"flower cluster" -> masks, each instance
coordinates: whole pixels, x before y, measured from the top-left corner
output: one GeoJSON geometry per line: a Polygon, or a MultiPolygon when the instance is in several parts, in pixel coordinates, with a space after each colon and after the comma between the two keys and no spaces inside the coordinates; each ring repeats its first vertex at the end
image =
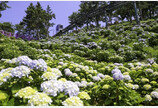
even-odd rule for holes
{"type": "Polygon", "coordinates": [[[116,68],[112,70],[112,72],[114,80],[123,80],[124,78],[123,74],[121,72],[118,68],[116,68]]]}
{"type": "Polygon", "coordinates": [[[110,85],[106,84],[104,86],[103,84],[103,89],[109,89],[110,85]]]}
{"type": "Polygon", "coordinates": [[[15,95],[17,98],[17,96],[24,99],[28,99],[28,105],[35,106],[47,106],[52,103],[52,101],[50,97],[46,94],[45,93],[41,93],[37,91],[30,87],[26,87],[24,88],[23,88],[16,93],[15,95]]]}
{"type": "Polygon", "coordinates": [[[68,94],[70,96],[77,96],[79,92],[79,88],[78,88],[77,84],[71,81],[64,81],[66,82],[59,80],[49,80],[51,81],[46,81],[41,84],[41,90],[47,94],[53,96],[57,96],[57,94],[61,92],[65,92],[65,94],[68,94]]]}
{"type": "Polygon", "coordinates": [[[145,95],[145,101],[151,101],[152,99],[150,95],[145,95]]]}
{"type": "Polygon", "coordinates": [[[140,86],[136,84],[126,83],[124,84],[129,88],[134,89],[138,89],[139,87],[140,86]]]}
{"type": "Polygon", "coordinates": [[[145,83],[143,82],[149,82],[149,79],[145,78],[142,78],[141,81],[141,82],[145,83]]]}
{"type": "Polygon", "coordinates": [[[98,73],[97,76],[103,79],[105,78],[105,75],[101,74],[103,73],[98,73]]]}
{"type": "Polygon", "coordinates": [[[32,69],[43,71],[46,71],[47,70],[47,66],[46,62],[42,59],[34,60],[31,59],[27,56],[21,56],[17,58],[15,58],[9,61],[9,63],[14,63],[18,65],[23,65],[27,66],[32,69]]]}
{"type": "Polygon", "coordinates": [[[71,97],[68,98],[64,101],[61,103],[65,106],[83,106],[83,102],[82,99],[81,101],[79,97],[75,96],[71,97]]]}
{"type": "Polygon", "coordinates": [[[70,68],[69,70],[68,68],[64,70],[66,76],[71,76],[73,74],[70,70],[70,68]]]}
{"type": "Polygon", "coordinates": [[[102,79],[98,76],[94,76],[91,78],[95,81],[100,81],[102,79]]]}
{"type": "Polygon", "coordinates": [[[44,93],[40,93],[38,92],[34,95],[32,95],[28,102],[29,105],[34,106],[47,106],[51,104],[52,102],[51,98],[46,94],[44,93]]]}
{"type": "Polygon", "coordinates": [[[43,79],[44,80],[57,80],[58,76],[54,73],[50,72],[46,72],[41,76],[43,79]]]}
{"type": "Polygon", "coordinates": [[[112,81],[114,78],[108,75],[105,75],[105,78],[102,80],[112,81]]]}
{"type": "Polygon", "coordinates": [[[80,81],[82,82],[76,81],[75,84],[77,84],[78,87],[85,87],[93,85],[93,82],[89,82],[89,83],[86,81],[80,81]]]}
{"type": "Polygon", "coordinates": [[[41,84],[41,90],[45,93],[52,96],[57,96],[57,93],[62,92],[64,89],[63,82],[62,81],[52,80],[50,81],[46,81],[41,84]]]}
{"type": "Polygon", "coordinates": [[[158,90],[155,90],[151,92],[150,95],[154,98],[158,99],[158,90]]]}
{"type": "Polygon", "coordinates": [[[20,66],[13,68],[2,69],[0,72],[0,85],[1,85],[9,79],[13,78],[11,77],[15,77],[22,78],[23,76],[27,76],[27,78],[30,73],[30,69],[28,67],[21,65],[23,66],[20,66]]]}
{"type": "Polygon", "coordinates": [[[42,71],[46,71],[47,70],[47,66],[46,62],[42,59],[37,59],[39,60],[34,60],[29,64],[31,65],[29,65],[31,69],[33,69],[42,71]]]}
{"type": "Polygon", "coordinates": [[[0,72],[0,85],[1,85],[9,79],[10,79],[12,75],[11,74],[11,70],[14,68],[8,68],[6,69],[2,69],[0,72]]]}
{"type": "Polygon", "coordinates": [[[70,81],[66,81],[64,84],[64,90],[67,95],[68,93],[70,97],[73,96],[77,96],[79,92],[79,88],[78,87],[74,82],[70,81]]]}
{"type": "Polygon", "coordinates": [[[152,76],[156,77],[154,76],[158,76],[158,72],[154,72],[153,71],[152,76]]]}
{"type": "Polygon", "coordinates": [[[145,72],[149,73],[153,73],[153,70],[151,69],[146,69],[145,72]]]}
{"type": "Polygon", "coordinates": [[[84,92],[79,92],[78,96],[80,99],[84,99],[87,100],[91,99],[87,92],[83,91],[84,92]]]}
{"type": "Polygon", "coordinates": [[[146,90],[149,90],[151,87],[151,85],[147,84],[146,84],[142,87],[146,90]]]}
{"type": "Polygon", "coordinates": [[[57,78],[58,77],[62,76],[62,74],[60,70],[56,68],[52,68],[52,71],[55,75],[56,73],[57,78]]]}
{"type": "Polygon", "coordinates": [[[37,94],[37,91],[30,87],[26,87],[21,89],[14,95],[19,97],[22,98],[31,98],[31,96],[35,94],[36,92],[37,94]]]}
{"type": "Polygon", "coordinates": [[[28,76],[30,73],[30,69],[27,67],[22,65],[20,66],[19,66],[11,70],[12,77],[16,77],[20,78],[24,76],[28,76]]]}
{"type": "Polygon", "coordinates": [[[124,80],[131,80],[131,77],[128,75],[124,75],[124,80]]]}

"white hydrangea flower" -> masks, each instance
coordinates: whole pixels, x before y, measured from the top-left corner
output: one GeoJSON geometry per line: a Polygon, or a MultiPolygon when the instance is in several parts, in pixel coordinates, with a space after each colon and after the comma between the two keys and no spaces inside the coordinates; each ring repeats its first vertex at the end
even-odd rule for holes
{"type": "Polygon", "coordinates": [[[51,104],[52,102],[51,98],[46,94],[44,93],[38,93],[40,92],[36,93],[35,95],[31,96],[30,100],[28,101],[29,105],[34,106],[47,106],[51,104]]]}
{"type": "Polygon", "coordinates": [[[101,78],[97,76],[94,76],[91,78],[95,81],[100,81],[101,79],[101,78]]]}
{"type": "Polygon", "coordinates": [[[91,99],[88,93],[84,91],[83,91],[79,93],[78,96],[80,99],[84,99],[87,100],[91,99]]]}
{"type": "Polygon", "coordinates": [[[0,84],[1,86],[4,82],[8,82],[6,81],[12,77],[11,70],[14,68],[8,68],[6,69],[2,69],[0,72],[0,84]]]}
{"type": "Polygon", "coordinates": [[[90,82],[86,85],[88,86],[92,86],[94,83],[95,82],[90,82]]]}
{"type": "Polygon", "coordinates": [[[71,97],[68,98],[64,101],[61,103],[65,106],[83,106],[83,101],[81,101],[79,97],[75,96],[71,97]]]}
{"type": "Polygon", "coordinates": [[[143,64],[139,62],[137,62],[136,65],[139,66],[143,66],[143,64]]]}
{"type": "Polygon", "coordinates": [[[87,81],[81,81],[80,85],[78,86],[81,87],[87,87],[87,81]]]}
{"type": "Polygon", "coordinates": [[[30,73],[30,69],[28,67],[21,65],[23,66],[19,66],[11,70],[12,77],[16,77],[20,78],[24,76],[28,76],[30,73]]]}
{"type": "Polygon", "coordinates": [[[34,69],[42,71],[46,71],[47,70],[47,66],[46,62],[42,59],[35,60],[31,60],[28,56],[21,56],[17,58],[15,58],[15,63],[19,65],[25,65],[32,69],[34,69]]]}
{"type": "Polygon", "coordinates": [[[67,95],[68,93],[70,97],[73,96],[77,96],[79,92],[79,88],[78,88],[77,84],[73,83],[75,82],[70,81],[66,81],[64,84],[64,91],[67,95]]]}
{"type": "Polygon", "coordinates": [[[77,77],[78,76],[77,73],[72,73],[71,77],[72,76],[73,77],[77,77]]]}
{"type": "Polygon", "coordinates": [[[145,72],[149,73],[153,73],[153,70],[151,69],[146,69],[145,72]]]}
{"type": "Polygon", "coordinates": [[[64,82],[60,81],[54,81],[50,80],[52,81],[46,81],[41,84],[41,90],[45,93],[52,96],[57,96],[57,93],[62,92],[63,92],[64,88],[64,84],[63,86],[64,82]]]}
{"type": "Polygon", "coordinates": [[[62,75],[62,74],[60,70],[56,68],[52,68],[52,72],[54,73],[59,77],[63,76],[62,75]]]}
{"type": "Polygon", "coordinates": [[[114,63],[114,65],[119,66],[123,66],[123,64],[121,63],[114,63]]]}
{"type": "Polygon", "coordinates": [[[68,68],[64,70],[66,76],[71,76],[73,74],[70,70],[70,68],[69,70],[68,68]]]}
{"type": "Polygon", "coordinates": [[[81,83],[78,81],[77,81],[73,83],[77,84],[78,87],[80,87],[81,83]]]}
{"type": "Polygon", "coordinates": [[[152,76],[158,76],[158,72],[154,72],[153,71],[152,76]]]}
{"type": "Polygon", "coordinates": [[[64,63],[62,62],[57,63],[60,65],[64,65],[64,63]]]}
{"type": "Polygon", "coordinates": [[[133,63],[128,63],[128,64],[132,69],[134,67],[133,63]]]}
{"type": "Polygon", "coordinates": [[[145,101],[151,101],[152,99],[150,95],[145,95],[145,101]]]}
{"type": "Polygon", "coordinates": [[[133,84],[129,83],[125,83],[126,87],[133,89],[135,89],[135,86],[133,84]]]}
{"type": "Polygon", "coordinates": [[[158,99],[158,91],[152,91],[151,94],[152,97],[158,99]]]}
{"type": "Polygon", "coordinates": [[[50,72],[46,72],[40,77],[44,79],[42,80],[57,80],[58,76],[54,73],[50,72]]]}
{"type": "Polygon", "coordinates": [[[24,65],[29,66],[32,61],[28,56],[21,56],[19,57],[15,60],[17,64],[18,63],[20,65],[24,65]]]}
{"type": "Polygon", "coordinates": [[[105,75],[101,74],[103,73],[98,73],[97,76],[103,79],[105,78],[105,75]]]}
{"type": "Polygon", "coordinates": [[[124,79],[127,80],[131,80],[131,77],[128,75],[124,75],[124,79]]]}
{"type": "Polygon", "coordinates": [[[75,71],[78,72],[82,70],[80,68],[76,68],[75,71]]]}
{"type": "Polygon", "coordinates": [[[137,90],[139,87],[140,86],[136,84],[132,85],[135,87],[133,88],[137,90]]]}
{"type": "Polygon", "coordinates": [[[15,96],[19,96],[21,98],[29,98],[36,93],[38,92],[32,88],[28,86],[28,87],[23,88],[18,91],[15,95],[15,96]]]}
{"type": "Polygon", "coordinates": [[[146,90],[148,90],[152,88],[151,85],[147,84],[146,84],[142,87],[146,90]]]}

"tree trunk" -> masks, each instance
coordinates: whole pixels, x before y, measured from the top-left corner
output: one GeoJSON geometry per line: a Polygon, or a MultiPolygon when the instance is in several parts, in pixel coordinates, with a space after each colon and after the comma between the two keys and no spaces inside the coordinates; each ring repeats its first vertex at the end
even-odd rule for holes
{"type": "Polygon", "coordinates": [[[48,27],[47,28],[47,38],[46,36],[47,40],[49,38],[48,27]]]}
{"type": "Polygon", "coordinates": [[[76,25],[76,32],[78,28],[77,27],[76,25]]]}
{"type": "Polygon", "coordinates": [[[142,11],[143,10],[139,9],[140,13],[140,20],[144,21],[143,20],[142,11]]]}
{"type": "Polygon", "coordinates": [[[132,17],[130,13],[129,15],[130,23],[132,23],[132,17]]]}
{"type": "Polygon", "coordinates": [[[97,16],[96,19],[96,27],[99,27],[99,20],[97,16]]]}
{"type": "Polygon", "coordinates": [[[39,32],[37,28],[37,39],[40,40],[39,32]]]}
{"type": "Polygon", "coordinates": [[[151,11],[151,7],[149,5],[149,14],[150,20],[152,15],[150,14],[152,14],[151,11]]]}
{"type": "Polygon", "coordinates": [[[86,23],[87,27],[87,32],[88,30],[88,22],[86,23]]]}
{"type": "Polygon", "coordinates": [[[111,24],[112,26],[112,17],[110,15],[109,18],[111,24]]]}

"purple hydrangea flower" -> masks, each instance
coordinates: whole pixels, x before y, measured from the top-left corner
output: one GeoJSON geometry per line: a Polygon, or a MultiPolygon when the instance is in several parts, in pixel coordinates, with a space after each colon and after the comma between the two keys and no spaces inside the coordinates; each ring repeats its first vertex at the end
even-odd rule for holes
{"type": "Polygon", "coordinates": [[[121,71],[117,68],[116,68],[112,70],[112,74],[119,73],[121,73],[121,71]]]}
{"type": "Polygon", "coordinates": [[[123,74],[121,72],[117,72],[113,74],[114,81],[115,80],[123,80],[124,78],[123,74]]]}

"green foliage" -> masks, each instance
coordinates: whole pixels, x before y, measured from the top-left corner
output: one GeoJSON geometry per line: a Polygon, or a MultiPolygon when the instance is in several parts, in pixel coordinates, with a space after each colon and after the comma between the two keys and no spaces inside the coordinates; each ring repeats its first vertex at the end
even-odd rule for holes
{"type": "Polygon", "coordinates": [[[4,23],[0,23],[0,30],[4,30],[5,31],[14,33],[15,31],[12,24],[9,22],[2,22],[4,23]]]}
{"type": "Polygon", "coordinates": [[[17,57],[23,53],[20,51],[19,52],[19,47],[14,45],[15,44],[2,44],[0,47],[0,49],[1,53],[0,58],[12,59],[11,58],[17,57]]]}

